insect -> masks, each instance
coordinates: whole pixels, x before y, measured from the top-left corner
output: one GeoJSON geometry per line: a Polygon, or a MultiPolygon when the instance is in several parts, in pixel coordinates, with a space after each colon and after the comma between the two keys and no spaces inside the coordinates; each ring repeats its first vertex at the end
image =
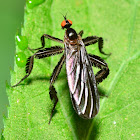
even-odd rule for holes
{"type": "Polygon", "coordinates": [[[49,92],[51,100],[55,100],[54,105],[52,109],[50,118],[49,123],[50,124],[52,117],[53,114],[58,101],[57,93],[54,86],[53,85],[60,72],[65,61],[66,65],[67,77],[69,88],[70,94],[73,105],[74,108],[78,115],[86,119],[90,119],[96,116],[99,110],[99,94],[97,89],[97,85],[109,75],[109,69],[107,64],[103,59],[98,56],[90,54],[88,54],[85,47],[93,44],[98,43],[99,52],[105,55],[109,55],[111,54],[107,54],[102,50],[103,48],[103,41],[102,37],[92,36],[87,37],[82,39],[83,31],[84,30],[81,31],[77,34],[75,30],[72,28],[70,28],[72,24],[72,21],[68,19],[64,15],[64,19],[61,24],[62,29],[65,29],[64,41],[60,39],[54,37],[47,34],[43,34],[41,38],[42,47],[35,49],[30,49],[33,50],[37,50],[37,52],[35,53],[27,59],[26,70],[26,75],[16,84],[11,87],[13,87],[17,86],[19,84],[26,78],[30,75],[33,68],[34,58],[40,59],[54,55],[64,52],[58,63],[53,71],[52,75],[50,79],[50,83],[49,92]],[[53,46],[49,48],[44,48],[45,46],[45,38],[55,41],[59,43],[64,44],[64,49],[60,46],[53,46]],[[94,75],[93,71],[92,66],[98,67],[100,70],[94,75]]]}

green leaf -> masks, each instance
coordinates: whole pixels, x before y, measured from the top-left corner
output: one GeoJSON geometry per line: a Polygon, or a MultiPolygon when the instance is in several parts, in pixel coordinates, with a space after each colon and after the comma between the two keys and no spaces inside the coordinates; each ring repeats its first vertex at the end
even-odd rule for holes
{"type": "MultiPolygon", "coordinates": [[[[105,0],[78,0],[64,1],[56,0],[58,1],[47,0],[39,5],[34,2],[35,6],[29,5],[25,10],[25,17],[24,26],[22,29],[22,36],[27,36],[29,48],[36,48],[41,47],[40,38],[44,33],[63,39],[64,33],[60,26],[63,19],[62,13],[67,15],[68,19],[73,21],[72,27],[78,32],[83,29],[84,31],[84,37],[91,35],[103,36],[104,40],[104,51],[107,53],[112,53],[112,55],[107,58],[99,53],[97,45],[92,45],[87,47],[87,51],[100,56],[106,60],[110,69],[110,74],[107,79],[102,82],[98,87],[100,92],[101,92],[109,96],[101,98],[100,103],[100,113],[93,119],[89,120],[85,120],[79,117],[75,112],[72,106],[66,78],[66,71],[64,66],[55,84],[55,87],[58,93],[59,101],[57,105],[55,115],[53,116],[50,126],[48,124],[53,104],[49,97],[49,79],[54,68],[62,55],[59,55],[39,60],[35,58],[34,68],[30,76],[18,86],[14,88],[7,86],[7,91],[10,104],[8,108],[8,118],[4,119],[5,124],[4,135],[5,139],[9,139],[13,140],[18,139],[62,139],[60,140],[71,139],[89,140],[98,139],[136,139],[140,138],[138,129],[140,124],[139,123],[139,98],[140,100],[139,94],[140,88],[137,83],[140,83],[140,73],[139,75],[140,68],[139,64],[140,60],[140,49],[139,51],[140,42],[139,38],[140,34],[139,25],[140,9],[140,4],[139,0],[117,0],[119,1],[105,0]]],[[[11,85],[13,85],[19,81],[25,74],[25,69],[18,67],[15,62],[14,72],[11,70],[11,85]]],[[[58,44],[52,41],[46,40],[46,47],[49,47],[58,44]]],[[[28,56],[32,55],[32,51],[26,50],[23,52],[28,56]]],[[[21,51],[17,47],[16,49],[17,53],[21,51]]]]}

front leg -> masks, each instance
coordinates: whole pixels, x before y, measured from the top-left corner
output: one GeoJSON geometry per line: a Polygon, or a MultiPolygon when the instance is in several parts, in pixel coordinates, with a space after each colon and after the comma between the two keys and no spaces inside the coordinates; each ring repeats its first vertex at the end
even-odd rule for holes
{"type": "Polygon", "coordinates": [[[84,33],[82,29],[78,34],[79,35],[82,37],[83,33],[84,33]]]}
{"type": "Polygon", "coordinates": [[[33,50],[39,50],[45,47],[45,38],[58,42],[62,44],[64,44],[63,40],[60,39],[49,35],[47,34],[43,34],[41,37],[41,41],[42,47],[36,49],[32,49],[28,47],[28,49],[32,51],[33,50]]]}
{"type": "Polygon", "coordinates": [[[50,118],[49,123],[50,124],[52,118],[56,105],[58,101],[57,93],[53,85],[59,74],[64,63],[65,57],[64,53],[63,55],[58,63],[53,71],[50,81],[50,85],[49,90],[50,90],[49,95],[50,93],[50,99],[53,100],[54,98],[54,105],[52,109],[50,118]]]}
{"type": "Polygon", "coordinates": [[[88,36],[90,37],[85,37],[87,38],[82,39],[85,45],[86,46],[90,46],[88,45],[94,44],[98,42],[98,46],[100,53],[104,54],[105,55],[111,55],[111,53],[107,54],[102,50],[103,48],[103,38],[102,37],[92,36],[88,36]]]}
{"type": "Polygon", "coordinates": [[[107,64],[103,59],[98,56],[89,54],[89,58],[92,65],[93,66],[100,68],[101,70],[97,72],[96,76],[95,74],[96,82],[98,83],[102,82],[106,77],[107,79],[107,77],[109,74],[109,69],[107,64]]]}

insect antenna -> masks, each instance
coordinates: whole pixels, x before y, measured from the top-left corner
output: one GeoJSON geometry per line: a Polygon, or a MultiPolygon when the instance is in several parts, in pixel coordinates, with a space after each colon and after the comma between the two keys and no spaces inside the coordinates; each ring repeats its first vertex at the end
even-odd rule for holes
{"type": "Polygon", "coordinates": [[[61,13],[65,20],[66,22],[67,18],[66,17],[68,12],[66,12],[65,16],[61,13]]]}

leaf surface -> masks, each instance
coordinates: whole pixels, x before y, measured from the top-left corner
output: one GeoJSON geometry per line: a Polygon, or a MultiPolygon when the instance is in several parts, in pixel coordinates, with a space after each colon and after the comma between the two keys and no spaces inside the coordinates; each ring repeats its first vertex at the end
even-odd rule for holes
{"type": "MultiPolygon", "coordinates": [[[[14,88],[7,86],[7,91],[10,104],[8,108],[8,118],[5,119],[4,135],[5,139],[51,139],[78,139],[82,140],[105,139],[135,139],[139,138],[139,99],[140,99],[139,94],[140,88],[137,83],[140,83],[140,73],[139,75],[140,67],[139,63],[140,61],[140,49],[139,51],[140,42],[139,38],[140,34],[139,26],[140,14],[140,4],[139,0],[123,0],[115,1],[107,0],[109,1],[99,0],[77,0],[65,1],[55,0],[57,1],[48,0],[39,5],[32,8],[27,6],[25,10],[24,26],[22,29],[22,35],[28,37],[29,47],[32,48],[36,48],[41,47],[40,38],[44,33],[63,39],[64,33],[60,26],[63,19],[61,13],[65,15],[67,13],[67,18],[73,21],[72,27],[78,32],[84,30],[83,38],[91,35],[102,36],[104,39],[104,51],[113,53],[109,58],[100,54],[96,45],[87,46],[87,51],[96,55],[98,55],[105,59],[109,66],[110,74],[107,79],[98,86],[100,92],[109,96],[101,98],[100,103],[100,110],[98,115],[92,120],[84,120],[77,115],[74,110],[71,103],[66,76],[65,66],[64,65],[59,76],[55,83],[55,87],[58,93],[59,101],[57,105],[55,115],[53,116],[50,126],[48,123],[53,105],[49,97],[49,79],[54,68],[61,56],[61,54],[56,56],[39,60],[35,59],[33,71],[32,71],[31,75],[18,86],[14,88]]],[[[24,68],[20,68],[15,64],[14,71],[11,71],[11,85],[17,83],[25,74],[24,68]]],[[[46,47],[50,47],[59,44],[49,40],[46,40],[46,47]]],[[[32,52],[25,50],[26,57],[32,55],[32,52]]],[[[17,46],[16,51],[20,52],[17,46]]]]}

